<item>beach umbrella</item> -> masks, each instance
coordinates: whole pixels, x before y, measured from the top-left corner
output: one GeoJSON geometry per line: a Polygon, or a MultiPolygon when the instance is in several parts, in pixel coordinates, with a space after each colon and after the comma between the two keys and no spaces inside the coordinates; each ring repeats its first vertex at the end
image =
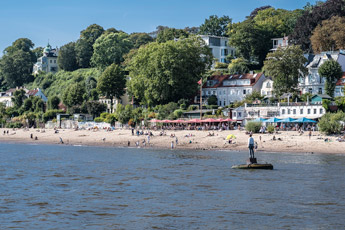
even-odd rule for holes
{"type": "Polygon", "coordinates": [[[219,119],[220,122],[231,122],[235,120],[228,118],[227,118],[225,119],[219,119]]]}
{"type": "Polygon", "coordinates": [[[188,120],[187,123],[200,123],[203,121],[199,119],[190,119],[192,120],[188,120]]]}
{"type": "Polygon", "coordinates": [[[172,123],[172,121],[170,120],[163,120],[160,122],[165,123],[172,123]]]}
{"type": "Polygon", "coordinates": [[[233,134],[229,134],[226,139],[227,140],[232,139],[236,139],[236,136],[233,134]]]}
{"type": "Polygon", "coordinates": [[[314,120],[303,117],[298,119],[297,119],[293,122],[304,123],[316,123],[316,121],[314,120]]]}
{"type": "Polygon", "coordinates": [[[218,120],[217,119],[209,118],[207,119],[201,121],[206,123],[207,122],[218,122],[218,120]]]}
{"type": "Polygon", "coordinates": [[[151,123],[157,122],[155,123],[159,122],[163,122],[161,120],[155,119],[151,119],[153,120],[149,120],[148,122],[153,122],[151,123]]]}
{"type": "Polygon", "coordinates": [[[252,121],[256,122],[263,122],[267,119],[261,118],[257,118],[252,121]]]}
{"type": "Polygon", "coordinates": [[[287,123],[291,123],[296,122],[296,120],[292,118],[289,117],[281,120],[280,121],[280,122],[287,123]]]}
{"type": "Polygon", "coordinates": [[[176,123],[185,123],[187,121],[183,120],[177,119],[179,120],[174,120],[171,122],[176,123]]]}
{"type": "Polygon", "coordinates": [[[265,120],[262,122],[267,123],[274,123],[281,122],[281,120],[277,118],[272,118],[265,120]]]}

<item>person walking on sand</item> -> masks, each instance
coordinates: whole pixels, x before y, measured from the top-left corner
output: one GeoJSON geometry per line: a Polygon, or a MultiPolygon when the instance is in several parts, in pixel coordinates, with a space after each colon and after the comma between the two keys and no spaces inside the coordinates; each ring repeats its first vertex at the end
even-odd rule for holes
{"type": "Polygon", "coordinates": [[[252,134],[250,134],[248,139],[248,143],[249,153],[250,158],[254,158],[254,137],[253,139],[252,134]]]}
{"type": "Polygon", "coordinates": [[[171,149],[174,149],[174,141],[171,141],[171,149]]]}
{"type": "Polygon", "coordinates": [[[309,131],[309,141],[311,139],[312,131],[309,131]]]}

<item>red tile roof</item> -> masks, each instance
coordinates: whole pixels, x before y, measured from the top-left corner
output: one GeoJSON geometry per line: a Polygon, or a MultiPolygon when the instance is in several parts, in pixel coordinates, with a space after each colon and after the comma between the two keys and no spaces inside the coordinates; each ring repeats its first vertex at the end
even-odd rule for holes
{"type": "Polygon", "coordinates": [[[345,85],[345,72],[343,72],[343,74],[341,78],[339,79],[338,80],[336,83],[337,86],[341,86],[345,85]]]}
{"type": "Polygon", "coordinates": [[[39,91],[36,89],[34,90],[29,90],[27,93],[27,95],[32,96],[37,95],[35,94],[39,91]]]}

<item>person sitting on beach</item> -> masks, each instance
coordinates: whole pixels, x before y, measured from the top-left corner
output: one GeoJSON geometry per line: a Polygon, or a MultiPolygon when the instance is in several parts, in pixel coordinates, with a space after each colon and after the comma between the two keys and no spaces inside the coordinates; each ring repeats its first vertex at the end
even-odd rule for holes
{"type": "Polygon", "coordinates": [[[275,135],[274,135],[272,140],[275,141],[276,139],[275,135]]]}

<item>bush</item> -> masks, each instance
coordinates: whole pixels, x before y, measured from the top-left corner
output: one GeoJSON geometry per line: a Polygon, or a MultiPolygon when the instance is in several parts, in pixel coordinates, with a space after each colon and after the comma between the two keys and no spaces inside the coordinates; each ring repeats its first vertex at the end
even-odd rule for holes
{"type": "Polygon", "coordinates": [[[105,120],[101,117],[97,117],[93,120],[96,122],[103,122],[105,120]]]}
{"type": "Polygon", "coordinates": [[[24,125],[20,122],[10,122],[12,123],[8,123],[6,124],[6,128],[20,128],[24,125]]]}
{"type": "Polygon", "coordinates": [[[327,113],[321,117],[318,124],[320,131],[328,135],[333,134],[339,134],[344,128],[341,122],[345,122],[345,113],[341,111],[340,112],[334,113],[327,113]]]}
{"type": "Polygon", "coordinates": [[[182,109],[178,109],[174,111],[174,113],[175,117],[179,118],[182,117],[184,111],[182,109]]]}
{"type": "Polygon", "coordinates": [[[217,62],[215,64],[215,69],[227,69],[228,68],[228,64],[227,63],[217,62]]]}
{"type": "Polygon", "coordinates": [[[259,132],[262,125],[261,122],[248,122],[245,127],[245,129],[249,132],[257,133],[259,132]]]}
{"type": "Polygon", "coordinates": [[[199,107],[196,105],[191,105],[188,107],[188,111],[197,110],[199,107]]]}
{"type": "Polygon", "coordinates": [[[274,126],[270,125],[267,127],[267,132],[272,133],[274,132],[275,128],[274,126]]]}

